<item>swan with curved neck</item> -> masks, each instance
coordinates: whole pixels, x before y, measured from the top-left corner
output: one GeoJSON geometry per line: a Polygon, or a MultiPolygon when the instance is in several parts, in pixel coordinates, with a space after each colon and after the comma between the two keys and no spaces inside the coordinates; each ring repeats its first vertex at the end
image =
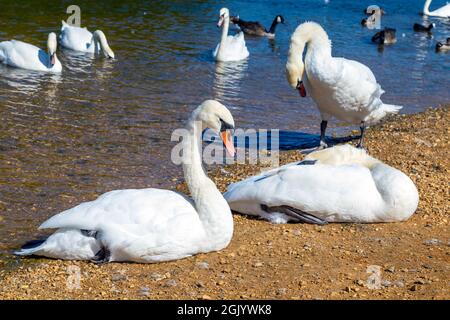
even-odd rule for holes
{"type": "Polygon", "coordinates": [[[192,201],[184,196],[172,191],[157,189],[137,189],[117,190],[106,193],[93,201],[84,203],[54,216],[42,224],[40,228],[54,228],[59,229],[46,240],[25,245],[17,254],[22,255],[36,255],[64,259],[92,260],[105,262],[116,261],[130,261],[148,263],[181,259],[195,254],[221,250],[229,244],[233,233],[233,220],[229,206],[215,185],[204,172],[201,159],[201,134],[206,127],[220,133],[228,152],[234,156],[234,148],[230,131],[234,126],[234,120],[226,107],[214,100],[208,100],[201,104],[192,114],[186,127],[189,134],[183,139],[183,156],[182,160],[184,175],[192,197],[192,201]]]}
{"type": "Polygon", "coordinates": [[[55,73],[60,73],[62,70],[62,66],[56,55],[57,45],[56,34],[52,32],[48,35],[47,46],[47,53],[35,46],[21,41],[15,40],[0,42],[0,62],[10,66],[29,70],[50,72],[55,73]]]}
{"type": "Polygon", "coordinates": [[[445,18],[450,17],[450,4],[446,4],[446,5],[439,8],[430,12],[429,10],[432,0],[426,0],[424,4],[423,10],[423,14],[428,15],[426,16],[441,17],[445,18]]]}
{"type": "Polygon", "coordinates": [[[115,57],[114,53],[110,47],[106,38],[105,34],[101,30],[97,30],[93,33],[84,28],[72,26],[63,21],[62,20],[62,24],[60,36],[60,42],[63,47],[76,51],[93,53],[98,54],[103,53],[104,56],[108,58],[114,59],[115,57]]]}
{"type": "Polygon", "coordinates": [[[213,57],[214,57],[216,61],[237,61],[241,60],[246,59],[249,55],[245,42],[244,33],[240,32],[234,36],[228,35],[229,25],[230,21],[229,10],[226,8],[221,8],[219,16],[219,20],[216,27],[222,27],[221,39],[219,43],[213,53],[213,57]]]}
{"type": "Polygon", "coordinates": [[[291,38],[286,67],[287,80],[292,87],[298,89],[302,98],[308,94],[313,98],[320,112],[322,120],[321,124],[320,147],[326,147],[325,134],[328,120],[332,117],[354,124],[360,124],[361,136],[358,146],[363,148],[363,139],[366,124],[375,123],[388,114],[398,112],[402,106],[384,104],[380,98],[384,92],[376,81],[375,77],[368,67],[356,61],[342,58],[336,58],[332,56],[331,43],[326,32],[319,24],[312,22],[306,22],[297,27],[291,38]],[[305,57],[303,62],[302,56],[307,45],[305,57]]]}
{"type": "Polygon", "coordinates": [[[349,145],[342,145],[310,153],[303,161],[286,165],[247,179],[229,186],[227,191],[224,195],[233,211],[261,217],[274,223],[285,223],[290,221],[317,224],[325,224],[331,222],[373,223],[403,221],[409,218],[417,209],[419,198],[418,192],[416,187],[409,177],[400,171],[368,155],[365,150],[355,148],[349,145]]]}

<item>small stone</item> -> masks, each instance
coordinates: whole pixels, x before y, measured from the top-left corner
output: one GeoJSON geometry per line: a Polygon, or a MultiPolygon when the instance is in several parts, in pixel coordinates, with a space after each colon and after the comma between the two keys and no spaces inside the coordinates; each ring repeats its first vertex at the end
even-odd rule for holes
{"type": "Polygon", "coordinates": [[[202,283],[204,282],[199,282],[201,281],[197,282],[196,283],[195,285],[199,288],[203,288],[206,286],[202,283]]]}
{"type": "Polygon", "coordinates": [[[177,286],[177,281],[175,279],[171,279],[167,281],[164,286],[167,287],[172,287],[177,286]]]}
{"type": "Polygon", "coordinates": [[[150,276],[153,280],[160,281],[165,279],[167,277],[164,275],[162,275],[158,273],[154,272],[155,273],[150,274],[150,276]]]}
{"type": "Polygon", "coordinates": [[[279,288],[276,293],[278,295],[285,295],[287,291],[287,289],[285,288],[279,288]]]}
{"type": "Polygon", "coordinates": [[[415,284],[408,289],[411,291],[416,291],[420,290],[420,286],[416,284],[415,284]]]}
{"type": "Polygon", "coordinates": [[[203,300],[212,300],[212,298],[208,295],[202,295],[200,299],[203,300]]]}
{"type": "Polygon", "coordinates": [[[419,278],[420,279],[416,279],[414,283],[417,284],[424,284],[427,282],[423,279],[419,278]]]}
{"type": "Polygon", "coordinates": [[[441,240],[434,238],[427,240],[423,242],[426,245],[430,246],[439,245],[443,243],[441,240]]]}
{"type": "Polygon", "coordinates": [[[264,264],[261,262],[257,262],[252,266],[257,267],[262,267],[264,264]]]}
{"type": "Polygon", "coordinates": [[[402,281],[396,280],[398,281],[394,281],[393,284],[394,286],[402,288],[404,287],[404,283],[402,281]]]}
{"type": "Polygon", "coordinates": [[[209,264],[206,262],[199,262],[195,265],[199,268],[202,269],[209,269],[209,264]]]}
{"type": "Polygon", "coordinates": [[[111,279],[113,281],[119,281],[126,280],[127,277],[125,275],[121,274],[114,274],[111,279]]]}
{"type": "Polygon", "coordinates": [[[147,287],[142,287],[139,292],[139,295],[144,296],[149,296],[150,292],[150,289],[147,287]]]}
{"type": "Polygon", "coordinates": [[[395,268],[396,267],[392,266],[384,270],[391,273],[393,273],[395,272],[395,268]]]}

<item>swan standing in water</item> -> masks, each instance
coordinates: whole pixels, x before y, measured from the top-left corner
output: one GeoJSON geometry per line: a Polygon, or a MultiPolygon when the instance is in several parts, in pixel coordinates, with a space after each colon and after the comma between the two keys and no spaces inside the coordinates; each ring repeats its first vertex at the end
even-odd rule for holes
{"type": "Polygon", "coordinates": [[[221,250],[229,244],[233,233],[233,220],[229,206],[215,185],[207,176],[202,167],[200,138],[203,130],[209,128],[220,133],[228,152],[234,156],[234,149],[231,131],[234,127],[234,121],[228,109],[220,103],[213,100],[203,102],[192,114],[186,127],[190,135],[183,140],[183,170],[193,201],[176,192],[158,189],[140,189],[118,190],[105,193],[93,201],[84,203],[54,216],[43,223],[39,229],[54,228],[58,229],[53,235],[40,243],[35,241],[16,253],[20,255],[36,255],[64,259],[93,260],[106,262],[117,261],[129,261],[149,263],[181,259],[195,254],[221,250]]]}
{"type": "Polygon", "coordinates": [[[447,18],[450,17],[450,4],[448,3],[444,6],[442,6],[442,7],[430,12],[429,10],[432,0],[426,0],[424,4],[423,10],[423,14],[428,16],[437,17],[447,18]]]}
{"type": "Polygon", "coordinates": [[[301,96],[305,97],[306,93],[310,94],[319,109],[322,120],[321,124],[320,147],[327,147],[325,140],[325,133],[328,121],[333,116],[348,123],[360,124],[361,136],[358,147],[363,147],[363,141],[366,124],[376,123],[389,113],[397,113],[402,107],[383,103],[380,98],[384,92],[379,85],[370,69],[366,66],[356,61],[331,56],[331,43],[326,32],[319,24],[312,22],[306,22],[297,27],[291,38],[286,67],[287,78],[290,85],[299,90],[301,96]],[[303,62],[302,55],[306,44],[307,50],[303,62]]]}
{"type": "Polygon", "coordinates": [[[214,57],[216,61],[221,61],[225,62],[230,61],[237,61],[242,60],[250,56],[245,43],[244,33],[240,32],[234,36],[228,36],[229,22],[230,24],[229,10],[226,8],[222,8],[220,11],[220,15],[219,20],[217,24],[218,27],[222,27],[222,33],[220,43],[216,47],[213,53],[213,57],[214,57]]]}
{"type": "Polygon", "coordinates": [[[47,45],[48,51],[47,53],[43,50],[31,44],[16,40],[6,41],[0,42],[0,62],[10,66],[29,70],[40,71],[44,71],[54,73],[60,73],[62,70],[62,66],[56,55],[57,45],[56,34],[52,32],[48,36],[47,45]]]}
{"type": "Polygon", "coordinates": [[[419,198],[417,188],[408,176],[401,172],[368,155],[365,150],[355,148],[349,145],[342,145],[310,153],[302,162],[292,163],[230,185],[224,196],[232,210],[245,214],[257,216],[275,223],[284,223],[291,221],[315,224],[325,224],[329,222],[371,223],[404,221],[410,217],[417,209],[419,198]]]}
{"type": "Polygon", "coordinates": [[[99,54],[101,50],[103,52],[104,56],[108,58],[114,59],[115,56],[108,43],[105,35],[100,29],[92,33],[85,28],[78,27],[70,25],[63,21],[62,22],[61,32],[59,37],[61,46],[76,51],[99,54]]]}

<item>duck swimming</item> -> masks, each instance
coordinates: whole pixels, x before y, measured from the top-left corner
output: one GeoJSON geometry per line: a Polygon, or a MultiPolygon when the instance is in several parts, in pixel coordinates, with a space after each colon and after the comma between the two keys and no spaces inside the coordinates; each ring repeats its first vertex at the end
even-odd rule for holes
{"type": "Polygon", "coordinates": [[[413,26],[413,30],[417,32],[426,32],[430,33],[431,31],[435,26],[435,24],[433,23],[431,23],[427,26],[425,26],[421,24],[417,23],[416,22],[413,26]]]}
{"type": "Polygon", "coordinates": [[[263,25],[259,22],[245,21],[239,18],[239,16],[233,16],[229,19],[233,24],[238,25],[241,30],[248,35],[263,36],[271,38],[274,38],[277,25],[280,23],[284,24],[285,21],[282,15],[277,15],[274,19],[269,30],[265,29],[263,25]]]}
{"type": "Polygon", "coordinates": [[[438,51],[445,52],[450,50],[450,38],[447,38],[447,39],[445,43],[441,42],[438,42],[436,45],[436,51],[438,51]]]}
{"type": "Polygon", "coordinates": [[[385,29],[378,32],[372,37],[371,41],[373,42],[381,45],[386,44],[393,44],[397,42],[396,33],[396,29],[386,27],[385,29]]]}

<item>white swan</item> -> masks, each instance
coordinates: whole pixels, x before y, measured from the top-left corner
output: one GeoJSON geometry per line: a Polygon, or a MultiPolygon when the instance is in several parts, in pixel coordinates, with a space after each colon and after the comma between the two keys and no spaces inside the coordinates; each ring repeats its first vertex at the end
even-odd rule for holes
{"type": "Polygon", "coordinates": [[[303,97],[308,93],[314,100],[320,112],[322,118],[320,143],[321,147],[326,147],[325,138],[325,132],[328,120],[333,116],[344,121],[361,125],[361,138],[358,146],[362,148],[365,125],[376,122],[389,113],[396,113],[403,107],[394,105],[384,104],[379,97],[384,93],[370,69],[366,66],[356,61],[332,57],[331,52],[331,43],[325,31],[319,24],[312,22],[306,22],[298,26],[292,35],[286,68],[287,78],[291,86],[298,89],[303,97]],[[302,56],[306,44],[307,50],[304,63],[302,56]]]}
{"type": "Polygon", "coordinates": [[[202,168],[200,137],[205,127],[219,132],[229,153],[235,155],[230,129],[234,128],[234,121],[231,114],[225,106],[213,100],[208,100],[201,104],[192,114],[187,126],[189,136],[183,138],[183,170],[193,201],[176,192],[158,189],[135,189],[111,191],[90,202],[86,202],[54,216],[43,223],[39,229],[57,228],[57,231],[42,243],[35,242],[19,250],[18,255],[38,255],[55,258],[106,261],[130,261],[148,263],[166,261],[184,258],[199,253],[221,250],[229,244],[233,231],[233,220],[229,206],[214,184],[207,176],[202,168]]]}
{"type": "Polygon", "coordinates": [[[213,53],[213,57],[214,57],[216,61],[237,61],[242,60],[250,56],[245,43],[244,33],[240,32],[234,36],[228,36],[229,22],[230,24],[229,10],[226,8],[222,8],[220,11],[220,15],[219,20],[217,24],[218,28],[222,26],[222,33],[220,43],[216,47],[213,53]]]}
{"type": "Polygon", "coordinates": [[[404,221],[414,213],[417,207],[419,197],[416,187],[409,177],[400,171],[385,164],[378,160],[367,155],[364,149],[358,149],[348,145],[342,145],[314,152],[308,155],[305,160],[298,163],[292,163],[230,185],[224,196],[232,210],[245,214],[258,216],[274,223],[284,223],[291,221],[320,224],[331,222],[344,222],[367,223],[404,221]]]}
{"type": "Polygon", "coordinates": [[[55,73],[60,73],[62,70],[62,66],[56,55],[57,45],[56,34],[51,32],[48,36],[47,45],[48,52],[47,53],[43,50],[31,44],[16,40],[6,41],[0,42],[0,62],[13,67],[37,71],[43,71],[55,73]]]}
{"type": "Polygon", "coordinates": [[[426,0],[424,4],[423,10],[423,14],[428,15],[426,16],[441,17],[445,18],[450,17],[450,3],[448,3],[444,6],[442,6],[442,7],[430,12],[429,10],[432,0],[426,0]]]}
{"type": "Polygon", "coordinates": [[[60,36],[60,42],[63,47],[76,51],[92,53],[98,54],[103,51],[104,56],[108,58],[114,59],[115,56],[108,43],[105,35],[100,29],[92,33],[85,28],[78,27],[70,25],[63,21],[62,20],[62,24],[60,36]]]}

